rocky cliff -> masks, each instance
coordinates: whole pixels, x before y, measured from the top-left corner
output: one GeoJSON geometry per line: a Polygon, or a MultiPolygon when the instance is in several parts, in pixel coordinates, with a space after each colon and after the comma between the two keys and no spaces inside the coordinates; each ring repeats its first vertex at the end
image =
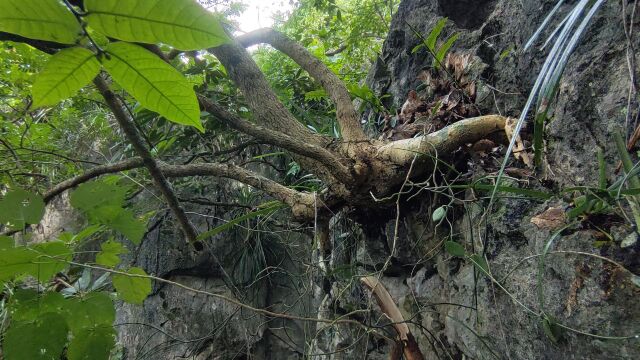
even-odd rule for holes
{"type": "MultiPolygon", "coordinates": [[[[300,316],[334,319],[348,313],[370,327],[268,318],[211,297],[166,286],[157,287],[142,307],[124,306],[119,307],[120,339],[128,358],[267,359],[319,358],[324,359],[388,359],[394,334],[390,327],[377,327],[387,322],[358,281],[360,275],[382,270],[381,280],[398,304],[427,359],[627,359],[640,358],[639,339],[611,340],[640,332],[640,290],[636,276],[640,274],[640,244],[625,221],[613,215],[583,221],[560,234],[546,260],[543,272],[538,271],[540,255],[555,231],[530,221],[551,208],[570,210],[573,199],[561,192],[571,186],[595,185],[599,176],[595,148],[603,147],[608,169],[616,169],[618,159],[611,134],[614,129],[625,130],[626,111],[637,113],[637,98],[628,105],[629,73],[620,1],[607,1],[594,19],[567,67],[546,135],[546,169],[542,175],[510,178],[509,185],[556,194],[550,201],[518,194],[500,197],[489,212],[486,193],[433,191],[435,185],[448,184],[443,177],[428,179],[400,202],[386,211],[348,210],[332,221],[333,249],[327,272],[318,270],[308,234],[288,233],[277,241],[287,247],[273,258],[275,270],[266,282],[260,282],[249,301],[256,306],[300,316]],[[486,258],[494,283],[466,258],[451,256],[442,246],[447,240],[462,244],[469,254],[481,254],[486,258]],[[444,221],[434,223],[432,213],[443,204],[448,208],[444,221]],[[542,306],[554,320],[545,322],[538,315],[542,306]],[[587,254],[610,258],[632,273],[606,261],[587,254]],[[570,328],[557,332],[556,322],[570,328]],[[539,297],[539,284],[545,292],[539,297]]],[[[477,112],[519,116],[545,55],[536,49],[526,52],[520,50],[556,2],[541,0],[408,0],[401,2],[382,52],[367,81],[378,96],[389,94],[386,106],[400,108],[411,89],[426,97],[421,72],[431,66],[432,58],[424,51],[412,51],[443,17],[449,18],[442,35],[461,34],[451,52],[469,54],[477,61],[477,112]]],[[[129,260],[150,272],[201,290],[229,295],[209,254],[232,259],[239,243],[234,237],[220,236],[210,243],[208,252],[193,254],[172,224],[160,218],[136,255],[129,260]]],[[[466,180],[494,175],[502,149],[499,145],[487,156],[461,155],[456,170],[468,172],[466,180]]],[[[200,215],[202,231],[224,215],[226,209],[195,205],[189,210],[200,215]]],[[[365,118],[375,125],[381,116],[370,113],[365,118]]],[[[210,188],[206,193],[224,193],[222,188],[210,188]]],[[[510,167],[525,168],[516,159],[510,167]]],[[[609,171],[609,181],[615,178],[614,170],[609,171]]],[[[637,35],[634,48],[640,48],[637,35]]]]}

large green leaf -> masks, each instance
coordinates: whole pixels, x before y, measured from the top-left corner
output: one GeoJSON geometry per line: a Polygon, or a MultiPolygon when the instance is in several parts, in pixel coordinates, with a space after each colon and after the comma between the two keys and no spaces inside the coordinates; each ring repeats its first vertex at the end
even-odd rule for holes
{"type": "Polygon", "coordinates": [[[86,18],[90,26],[108,36],[125,41],[147,43],[164,43],[181,50],[197,50],[217,46],[230,41],[224,31],[217,16],[204,9],[194,0],[126,0],[86,0],[85,5],[89,14],[86,18]]]}
{"type": "Polygon", "coordinates": [[[66,300],[59,292],[47,292],[43,295],[33,290],[23,289],[17,289],[10,299],[8,307],[12,322],[32,322],[44,314],[49,313],[56,313],[67,318],[70,315],[66,312],[65,305],[66,300]]]}
{"type": "MultiPolygon", "coordinates": [[[[112,280],[114,287],[115,287],[119,297],[126,302],[134,304],[142,304],[144,300],[151,292],[151,281],[149,278],[141,277],[136,277],[120,274],[114,274],[112,280]]],[[[147,275],[143,269],[135,267],[131,267],[128,272],[129,274],[140,275],[147,275]]]]}
{"type": "Polygon", "coordinates": [[[146,230],[145,224],[134,217],[133,212],[123,208],[125,196],[127,191],[125,187],[102,181],[96,181],[80,185],[71,195],[71,203],[74,207],[82,210],[89,218],[91,222],[106,225],[125,236],[135,244],[139,244],[146,230]]]}
{"type": "Polygon", "coordinates": [[[107,206],[121,207],[125,198],[127,190],[126,188],[115,184],[110,184],[103,181],[94,181],[79,185],[77,189],[72,192],[70,199],[71,205],[76,208],[86,212],[90,212],[95,209],[107,206]]]}
{"type": "Polygon", "coordinates": [[[26,224],[35,224],[39,223],[44,213],[44,201],[39,195],[25,191],[21,189],[9,191],[0,202],[0,223],[7,225],[9,229],[20,230],[24,228],[26,224]]]}
{"type": "Polygon", "coordinates": [[[94,53],[87,49],[77,47],[61,50],[50,59],[43,71],[38,74],[32,90],[34,107],[53,105],[62,100],[72,96],[81,88],[91,81],[100,72],[100,65],[94,53]]]}
{"type": "Polygon", "coordinates": [[[13,323],[5,333],[3,345],[3,352],[6,360],[22,360],[49,359],[51,360],[60,359],[62,352],[67,341],[68,328],[63,317],[54,313],[47,313],[37,318],[35,321],[22,323],[13,323]]]}
{"type": "Polygon", "coordinates": [[[93,329],[88,329],[75,335],[71,341],[68,348],[67,355],[69,360],[108,360],[111,350],[115,345],[115,330],[111,327],[101,327],[93,329]]]}
{"type": "Polygon", "coordinates": [[[200,121],[200,112],[198,102],[192,86],[183,75],[170,65],[166,63],[152,53],[139,46],[122,42],[108,44],[106,50],[109,56],[103,58],[102,63],[116,82],[128,92],[143,106],[162,115],[171,121],[181,124],[193,126],[201,131],[205,131],[200,121]]]}
{"type": "Polygon", "coordinates": [[[48,242],[29,247],[21,247],[0,249],[0,281],[6,281],[24,275],[30,275],[42,282],[49,280],[54,275],[65,268],[71,256],[71,252],[66,245],[60,242],[48,242]]]}
{"type": "Polygon", "coordinates": [[[67,323],[74,336],[75,336],[89,329],[93,329],[101,327],[111,327],[115,319],[115,309],[112,301],[108,294],[104,292],[93,292],[81,298],[68,299],[65,308],[68,312],[67,323]]]}
{"type": "Polygon", "coordinates": [[[47,281],[57,273],[65,269],[68,265],[68,261],[71,261],[72,252],[64,243],[57,241],[52,241],[35,245],[32,249],[36,254],[33,264],[28,274],[36,277],[39,281],[43,282],[47,281]]]}
{"type": "Polygon", "coordinates": [[[111,227],[115,230],[122,234],[135,244],[137,245],[140,244],[146,230],[146,227],[144,223],[135,218],[133,212],[127,209],[122,209],[117,216],[110,223],[106,224],[111,227]]]}
{"type": "Polygon", "coordinates": [[[0,31],[8,32],[29,38],[56,42],[66,44],[74,44],[82,30],[79,24],[71,12],[58,0],[2,0],[0,3],[0,31]]]}

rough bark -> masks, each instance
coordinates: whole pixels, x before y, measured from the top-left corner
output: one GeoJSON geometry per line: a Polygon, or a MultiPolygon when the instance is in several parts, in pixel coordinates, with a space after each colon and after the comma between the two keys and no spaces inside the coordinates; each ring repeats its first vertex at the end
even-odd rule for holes
{"type": "Polygon", "coordinates": [[[364,141],[368,140],[360,124],[360,119],[352,103],[350,95],[345,85],[324,63],[312,55],[308,50],[298,43],[290,39],[285,35],[272,29],[267,28],[254,31],[244,35],[237,40],[245,47],[260,43],[267,43],[288,56],[304,69],[315,79],[320,83],[332,100],[336,107],[337,120],[340,126],[343,138],[346,142],[353,141],[364,141]]]}

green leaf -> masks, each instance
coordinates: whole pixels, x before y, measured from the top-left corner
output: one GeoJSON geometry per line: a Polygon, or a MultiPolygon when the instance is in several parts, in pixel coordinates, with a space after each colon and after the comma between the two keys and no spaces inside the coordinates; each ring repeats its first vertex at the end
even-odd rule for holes
{"type": "Polygon", "coordinates": [[[21,247],[0,249],[0,281],[6,281],[24,275],[30,275],[42,282],[49,280],[52,276],[66,268],[68,259],[70,261],[71,252],[64,243],[56,241],[38,244],[32,247],[21,247]]]}
{"type": "Polygon", "coordinates": [[[113,184],[109,184],[102,181],[94,181],[79,185],[77,189],[72,192],[70,199],[71,205],[76,208],[86,212],[90,212],[98,208],[107,206],[122,207],[126,195],[127,189],[124,187],[113,184]]]}
{"type": "Polygon", "coordinates": [[[30,251],[24,247],[17,247],[19,248],[0,249],[0,281],[5,281],[10,280],[28,273],[32,270],[32,264],[37,255],[34,252],[30,251]]]}
{"type": "Polygon", "coordinates": [[[196,96],[191,85],[183,75],[170,65],[166,63],[152,53],[139,46],[122,42],[110,43],[106,48],[109,57],[102,58],[102,63],[114,80],[135,98],[145,108],[157,112],[169,120],[180,124],[193,126],[204,133],[204,129],[200,121],[200,111],[196,96]]]}
{"type": "Polygon", "coordinates": [[[443,219],[447,212],[447,206],[443,206],[445,205],[439,207],[433,212],[432,217],[433,222],[438,222],[442,219],[443,219]]]}
{"type": "Polygon", "coordinates": [[[485,258],[483,256],[476,254],[472,254],[469,258],[472,262],[483,274],[488,275],[489,275],[489,268],[485,258]]]}
{"type": "Polygon", "coordinates": [[[75,336],[84,332],[88,329],[92,329],[102,327],[111,327],[115,319],[115,310],[113,302],[107,293],[103,292],[95,292],[89,294],[82,298],[67,299],[66,309],[70,315],[67,319],[68,326],[73,334],[75,336]]]}
{"type": "Polygon", "coordinates": [[[216,235],[231,228],[236,225],[246,220],[254,218],[258,216],[268,214],[279,209],[284,207],[285,205],[278,203],[276,205],[272,205],[268,207],[258,210],[250,212],[227,222],[224,224],[215,228],[205,232],[199,235],[197,239],[202,240],[216,235]]]}
{"type": "Polygon", "coordinates": [[[8,32],[33,39],[43,40],[66,44],[74,44],[82,30],[79,24],[72,13],[58,0],[2,0],[0,3],[0,31],[8,32]]]}
{"type": "Polygon", "coordinates": [[[12,321],[27,322],[34,321],[45,313],[56,313],[66,317],[65,303],[65,299],[60,293],[54,292],[48,292],[42,295],[33,290],[21,289],[17,289],[13,296],[11,296],[8,306],[12,321]]]}
{"type": "Polygon", "coordinates": [[[60,358],[63,350],[67,341],[68,329],[63,316],[53,313],[48,313],[38,317],[34,322],[20,323],[14,323],[9,327],[4,336],[3,349],[4,355],[6,360],[45,359],[55,360],[60,358]]]}
{"type": "Polygon", "coordinates": [[[70,249],[63,243],[58,241],[51,241],[33,246],[36,256],[31,267],[29,274],[37,278],[41,282],[47,281],[57,273],[65,269],[71,259],[72,253],[70,249]]]}
{"type": "Polygon", "coordinates": [[[452,241],[446,241],[445,244],[445,249],[450,255],[458,257],[464,257],[465,255],[465,251],[464,247],[460,244],[456,242],[452,241]]]}
{"type": "Polygon", "coordinates": [[[32,90],[33,98],[33,107],[53,105],[60,101],[72,96],[81,88],[91,81],[100,72],[100,65],[94,53],[87,49],[77,47],[68,49],[64,49],[55,54],[48,62],[43,71],[38,74],[32,90]]]}
{"type": "Polygon", "coordinates": [[[74,336],[69,345],[67,355],[69,360],[108,360],[111,350],[115,345],[115,330],[111,327],[99,327],[101,328],[89,329],[74,335],[74,336]]]}
{"type": "Polygon", "coordinates": [[[221,45],[230,41],[221,25],[218,16],[204,9],[195,0],[131,0],[127,1],[115,0],[86,0],[85,5],[89,14],[86,18],[90,26],[110,37],[130,42],[151,43],[164,43],[181,50],[198,50],[221,45]]]}
{"type": "Polygon", "coordinates": [[[119,257],[119,255],[128,253],[128,250],[121,244],[112,240],[109,240],[101,245],[101,252],[98,253],[96,257],[96,263],[107,267],[112,268],[119,264],[121,260],[119,257]]]}
{"type": "Polygon", "coordinates": [[[12,237],[6,236],[0,236],[0,250],[15,248],[15,241],[12,237]]]}
{"type": "Polygon", "coordinates": [[[458,38],[460,34],[461,33],[456,33],[447,39],[447,40],[438,50],[436,54],[436,61],[434,65],[434,66],[437,70],[439,66],[443,61],[446,55],[449,50],[453,45],[458,38]]]}
{"type": "MultiPolygon", "coordinates": [[[[142,304],[144,300],[151,292],[151,279],[142,277],[134,277],[121,274],[114,274],[112,280],[113,284],[117,291],[119,298],[129,303],[136,304],[142,304]]],[[[143,269],[135,267],[131,267],[128,272],[129,274],[140,275],[147,275],[143,269]]]]}
{"type": "Polygon", "coordinates": [[[440,19],[436,25],[432,30],[427,38],[424,43],[427,47],[427,48],[433,52],[435,52],[435,47],[437,39],[441,33],[447,22],[448,18],[444,18],[440,19]]]}
{"type": "Polygon", "coordinates": [[[21,230],[28,224],[38,224],[44,214],[44,201],[39,195],[20,189],[9,191],[0,202],[0,222],[6,225],[11,230],[21,230]]]}
{"type": "Polygon", "coordinates": [[[146,230],[145,224],[135,218],[132,211],[126,209],[122,209],[116,218],[111,221],[108,225],[125,236],[136,245],[140,244],[146,230]]]}
{"type": "Polygon", "coordinates": [[[552,342],[557,343],[562,336],[563,332],[561,327],[557,325],[556,321],[553,317],[549,315],[545,315],[542,319],[542,324],[543,330],[545,334],[552,342]]]}

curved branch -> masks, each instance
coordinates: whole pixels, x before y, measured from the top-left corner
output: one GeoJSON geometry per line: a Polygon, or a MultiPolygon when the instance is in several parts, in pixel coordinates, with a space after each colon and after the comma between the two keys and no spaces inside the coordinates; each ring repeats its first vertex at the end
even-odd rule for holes
{"type": "Polygon", "coordinates": [[[428,154],[442,158],[446,158],[461,146],[465,144],[477,141],[492,133],[504,130],[505,124],[507,118],[499,115],[489,115],[461,120],[438,131],[425,136],[395,141],[384,145],[378,148],[378,155],[387,160],[399,166],[408,166],[411,162],[416,154],[420,155],[428,154]]]}
{"type": "Polygon", "coordinates": [[[351,97],[345,85],[324,63],[312,55],[308,50],[298,43],[290,39],[281,33],[269,28],[265,28],[248,33],[238,38],[239,42],[246,47],[259,43],[267,43],[286,55],[292,59],[315,79],[317,80],[329,95],[336,106],[337,119],[341,129],[343,137],[345,141],[361,141],[368,140],[360,124],[359,117],[351,100],[351,97]]]}
{"type": "Polygon", "coordinates": [[[300,192],[287,187],[265,177],[258,175],[239,166],[226,164],[204,163],[186,165],[160,165],[162,171],[166,176],[171,177],[202,176],[211,176],[228,178],[233,179],[263,191],[278,200],[290,206],[295,217],[312,218],[315,210],[314,202],[314,198],[312,194],[300,192]]]}
{"type": "Polygon", "coordinates": [[[264,75],[244,48],[237,43],[231,43],[209,49],[220,61],[226,69],[229,76],[243,93],[249,107],[252,111],[260,125],[289,135],[309,144],[322,145],[328,142],[322,137],[313,133],[294,117],[279,100],[273,91],[264,75]]]}
{"type": "Polygon", "coordinates": [[[102,165],[94,167],[82,174],[59,183],[44,193],[43,198],[45,203],[49,202],[56,196],[69,189],[105,174],[110,174],[142,167],[144,164],[142,158],[136,157],[116,163],[106,165],[102,165]]]}
{"type": "Polygon", "coordinates": [[[199,101],[202,108],[228,124],[231,127],[266,143],[277,146],[295,153],[318,161],[326,167],[342,182],[348,184],[353,182],[353,177],[347,167],[330,151],[320,146],[302,141],[278,131],[275,131],[252,123],[240,117],[225,110],[220,106],[202,96],[198,96],[199,101]]]}
{"type": "MultiPolygon", "coordinates": [[[[201,163],[185,165],[172,165],[161,163],[157,163],[158,170],[168,177],[211,176],[229,178],[251,186],[258,189],[292,207],[295,215],[302,216],[309,214],[313,217],[314,200],[313,195],[288,188],[274,181],[235,165],[208,163],[201,163]]],[[[103,175],[113,173],[140,168],[145,166],[144,160],[140,157],[136,157],[112,164],[97,166],[89,170],[85,173],[61,182],[46,192],[43,197],[46,204],[56,196],[69,189],[103,175]]]]}

